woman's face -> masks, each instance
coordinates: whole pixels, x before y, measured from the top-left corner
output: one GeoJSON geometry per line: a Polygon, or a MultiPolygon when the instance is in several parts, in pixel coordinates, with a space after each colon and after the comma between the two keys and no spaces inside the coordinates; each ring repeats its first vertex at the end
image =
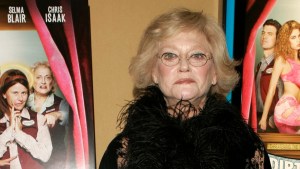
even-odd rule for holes
{"type": "Polygon", "coordinates": [[[26,87],[19,83],[17,83],[9,88],[3,95],[3,96],[7,101],[8,105],[11,107],[15,107],[15,109],[20,110],[22,110],[24,107],[26,103],[28,96],[28,91],[26,87]]]}
{"type": "Polygon", "coordinates": [[[289,39],[291,46],[292,49],[295,50],[299,50],[300,48],[300,33],[299,29],[293,29],[292,33],[291,34],[289,39]]]}
{"type": "Polygon", "coordinates": [[[33,85],[35,93],[37,93],[43,95],[48,95],[48,93],[52,90],[54,82],[52,76],[51,70],[47,67],[43,66],[40,66],[36,68],[34,74],[34,83],[33,85]]]}
{"type": "Polygon", "coordinates": [[[152,71],[152,77],[154,82],[158,84],[166,99],[168,105],[171,106],[177,103],[181,99],[190,101],[194,104],[198,105],[201,107],[204,105],[207,95],[212,85],[216,84],[217,80],[216,74],[214,66],[212,59],[208,60],[206,64],[200,67],[192,66],[186,58],[192,56],[196,55],[199,53],[206,53],[209,57],[213,57],[210,55],[209,44],[204,35],[197,32],[192,31],[188,32],[183,32],[166,39],[162,41],[159,47],[159,51],[158,55],[159,57],[166,53],[179,56],[180,60],[178,64],[173,66],[168,66],[162,63],[161,59],[157,59],[157,61],[152,71]]]}

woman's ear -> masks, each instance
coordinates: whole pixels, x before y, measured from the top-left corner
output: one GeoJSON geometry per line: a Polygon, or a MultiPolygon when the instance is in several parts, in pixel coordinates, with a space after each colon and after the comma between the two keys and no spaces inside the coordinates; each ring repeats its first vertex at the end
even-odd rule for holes
{"type": "Polygon", "coordinates": [[[215,70],[214,75],[214,76],[212,80],[212,85],[216,85],[217,83],[217,74],[215,70]]]}
{"type": "Polygon", "coordinates": [[[6,99],[6,95],[4,94],[2,95],[4,99],[6,99]]]}
{"type": "Polygon", "coordinates": [[[152,73],[152,80],[156,85],[158,82],[156,74],[152,73]]]}
{"type": "Polygon", "coordinates": [[[156,85],[158,82],[158,74],[157,69],[153,68],[152,70],[151,77],[152,75],[152,80],[156,85]]]}
{"type": "Polygon", "coordinates": [[[215,77],[212,81],[212,85],[216,85],[217,81],[215,77]]]}

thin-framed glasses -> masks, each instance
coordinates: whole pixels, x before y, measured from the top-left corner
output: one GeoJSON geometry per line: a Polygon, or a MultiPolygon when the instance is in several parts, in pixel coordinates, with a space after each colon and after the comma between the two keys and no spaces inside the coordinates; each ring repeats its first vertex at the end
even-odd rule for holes
{"type": "MultiPolygon", "coordinates": [[[[186,58],[189,64],[193,65],[191,66],[199,67],[204,66],[207,62],[208,60],[212,59],[212,57],[207,55],[201,52],[197,52],[199,53],[195,53],[187,57],[186,58]]],[[[167,66],[174,66],[176,65],[180,62],[182,58],[180,57],[176,54],[169,52],[165,52],[159,57],[163,64],[167,66]]]]}

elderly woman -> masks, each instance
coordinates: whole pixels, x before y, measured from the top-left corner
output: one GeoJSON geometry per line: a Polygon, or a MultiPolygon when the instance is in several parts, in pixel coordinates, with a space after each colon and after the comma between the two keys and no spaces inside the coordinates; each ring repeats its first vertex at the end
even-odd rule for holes
{"type": "Polygon", "coordinates": [[[48,162],[43,165],[47,168],[65,168],[67,157],[67,150],[66,139],[70,142],[67,134],[67,130],[70,110],[69,105],[66,100],[54,94],[54,90],[55,80],[49,64],[46,62],[36,62],[32,68],[32,71],[34,79],[32,90],[32,92],[29,97],[27,103],[28,108],[35,111],[39,114],[44,116],[48,125],[53,145],[53,149],[51,157],[48,162]]]}
{"type": "Polygon", "coordinates": [[[29,90],[29,85],[26,76],[19,70],[12,69],[7,71],[1,76],[0,85],[1,85],[0,92],[0,109],[1,113],[0,122],[0,160],[10,162],[9,167],[6,162],[1,168],[10,168],[14,169],[29,168],[42,168],[42,162],[46,162],[49,160],[52,150],[52,143],[48,127],[45,123],[45,117],[36,113],[26,108],[25,105],[28,98],[29,90]]]}
{"type": "Polygon", "coordinates": [[[120,124],[123,130],[109,145],[100,163],[100,169],[115,169],[120,168],[131,169],[135,168],[150,169],[174,169],[229,168],[270,168],[269,159],[262,142],[252,129],[246,124],[237,110],[227,102],[225,97],[238,81],[239,77],[234,68],[238,63],[229,59],[223,31],[216,21],[200,12],[193,12],[186,9],[178,9],[162,15],[152,22],[146,30],[140,44],[137,55],[133,58],[129,69],[134,81],[134,92],[135,100],[129,103],[122,111],[120,115],[120,124]]]}

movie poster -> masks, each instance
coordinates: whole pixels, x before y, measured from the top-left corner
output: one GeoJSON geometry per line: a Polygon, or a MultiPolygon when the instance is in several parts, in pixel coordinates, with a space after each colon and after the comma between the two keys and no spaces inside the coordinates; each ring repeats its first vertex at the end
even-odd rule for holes
{"type": "Polygon", "coordinates": [[[94,126],[93,109],[92,64],[91,56],[90,21],[88,1],[84,0],[0,0],[0,71],[3,89],[3,99],[11,110],[7,113],[1,112],[0,123],[0,168],[29,168],[33,169],[45,168],[64,169],[62,168],[81,169],[95,168],[94,126]],[[24,84],[15,90],[15,98],[7,92],[16,88],[8,85],[17,78],[10,79],[6,78],[7,72],[21,72],[26,76],[14,76],[28,82],[29,86],[28,91],[24,84]],[[10,114],[16,114],[13,118],[10,114]],[[19,103],[22,108],[18,109],[19,103]]]}
{"type": "MultiPolygon", "coordinates": [[[[244,46],[239,45],[244,49],[242,69],[242,87],[241,92],[242,98],[241,105],[242,113],[244,117],[252,127],[256,130],[263,140],[270,155],[272,168],[280,169],[295,169],[300,168],[300,117],[297,108],[300,104],[299,100],[300,90],[299,85],[293,83],[300,79],[300,75],[295,68],[285,72],[281,70],[275,69],[281,66],[275,66],[275,56],[273,48],[278,41],[278,31],[300,21],[300,16],[299,9],[300,1],[296,0],[264,0],[260,1],[256,0],[248,0],[244,7],[246,11],[244,22],[236,22],[246,26],[243,28],[245,32],[244,46]],[[271,80],[273,72],[281,72],[277,81],[271,80]],[[287,74],[294,74],[294,77],[290,76],[288,81],[284,76],[287,74]],[[271,98],[267,101],[268,92],[274,93],[271,98]],[[270,85],[273,90],[269,91],[270,85]],[[288,115],[292,115],[289,119],[288,115]]],[[[298,39],[297,46],[300,46],[300,36],[295,32],[289,32],[289,41],[286,43],[292,43],[292,39],[298,39]]],[[[288,62],[292,67],[299,67],[299,55],[295,62],[288,62]]]]}

